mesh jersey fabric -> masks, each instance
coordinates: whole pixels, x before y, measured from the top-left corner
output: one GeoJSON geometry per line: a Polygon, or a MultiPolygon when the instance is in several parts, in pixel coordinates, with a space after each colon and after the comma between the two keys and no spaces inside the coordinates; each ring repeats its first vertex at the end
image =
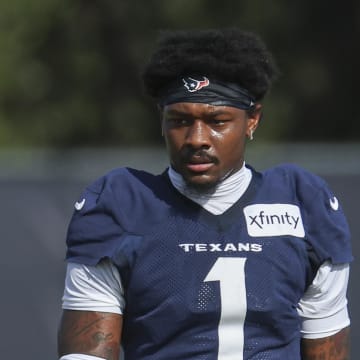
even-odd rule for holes
{"type": "Polygon", "coordinates": [[[88,187],[79,200],[86,199],[83,208],[75,212],[68,229],[68,261],[94,265],[104,258],[110,258],[121,274],[125,290],[126,310],[124,315],[123,344],[126,357],[137,360],[168,359],[221,359],[225,357],[248,360],[290,358],[295,360],[300,359],[300,323],[296,305],[313,278],[320,264],[327,260],[335,263],[346,263],[352,260],[348,226],[341,208],[332,206],[335,198],[323,180],[295,166],[282,165],[260,174],[253,170],[253,180],[242,198],[222,215],[213,215],[180,194],[171,186],[166,175],[155,176],[144,172],[126,168],[114,170],[88,187]]]}

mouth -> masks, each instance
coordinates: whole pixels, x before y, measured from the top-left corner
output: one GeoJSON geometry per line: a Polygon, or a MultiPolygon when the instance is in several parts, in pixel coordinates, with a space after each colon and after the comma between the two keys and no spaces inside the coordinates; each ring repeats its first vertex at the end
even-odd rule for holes
{"type": "Polygon", "coordinates": [[[201,173],[201,172],[205,172],[211,168],[214,164],[212,163],[187,163],[186,166],[186,168],[192,172],[201,173]]]}
{"type": "Polygon", "coordinates": [[[194,173],[202,173],[207,171],[216,164],[216,160],[207,155],[201,154],[193,154],[193,155],[185,159],[184,163],[187,170],[194,173]]]}

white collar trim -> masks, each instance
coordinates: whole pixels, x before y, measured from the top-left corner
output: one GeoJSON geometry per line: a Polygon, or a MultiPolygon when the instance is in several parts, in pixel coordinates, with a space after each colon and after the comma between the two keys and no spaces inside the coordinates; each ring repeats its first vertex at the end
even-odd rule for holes
{"type": "Polygon", "coordinates": [[[197,203],[214,215],[218,215],[223,213],[238,201],[245,192],[251,182],[252,174],[251,170],[246,167],[244,162],[242,168],[224,180],[210,193],[199,193],[187,186],[182,176],[170,167],[168,171],[170,180],[174,187],[182,194],[193,201],[197,203]]]}

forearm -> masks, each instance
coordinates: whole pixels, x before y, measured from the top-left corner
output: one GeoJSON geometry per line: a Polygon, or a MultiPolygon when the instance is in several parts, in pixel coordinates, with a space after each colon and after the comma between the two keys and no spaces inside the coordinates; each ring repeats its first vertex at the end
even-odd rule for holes
{"type": "Polygon", "coordinates": [[[318,339],[302,339],[301,344],[301,350],[302,360],[350,360],[350,329],[351,328],[347,327],[336,334],[332,336],[327,337],[318,339]]]}
{"type": "Polygon", "coordinates": [[[65,310],[60,325],[58,337],[58,355],[61,356],[68,354],[76,353],[96,356],[108,360],[118,360],[120,349],[120,342],[122,321],[122,317],[117,314],[86,311],[75,311],[65,310]]]}

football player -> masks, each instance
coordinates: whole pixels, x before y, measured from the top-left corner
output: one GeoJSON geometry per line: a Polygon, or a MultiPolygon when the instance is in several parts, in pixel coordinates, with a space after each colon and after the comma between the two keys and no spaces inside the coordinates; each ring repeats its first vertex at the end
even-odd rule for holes
{"type": "Polygon", "coordinates": [[[295,165],[283,164],[260,173],[245,162],[244,152],[247,141],[252,139],[262,116],[262,101],[278,71],[264,43],[254,34],[234,29],[166,32],[143,72],[145,88],[159,106],[162,130],[170,160],[169,168],[157,175],[129,168],[120,168],[110,172],[87,187],[78,199],[68,231],[67,270],[58,343],[60,360],[118,360],[121,346],[127,360],[346,360],[349,355],[349,319],[346,294],[350,263],[352,259],[349,230],[339,201],[322,179],[295,165]]]}

